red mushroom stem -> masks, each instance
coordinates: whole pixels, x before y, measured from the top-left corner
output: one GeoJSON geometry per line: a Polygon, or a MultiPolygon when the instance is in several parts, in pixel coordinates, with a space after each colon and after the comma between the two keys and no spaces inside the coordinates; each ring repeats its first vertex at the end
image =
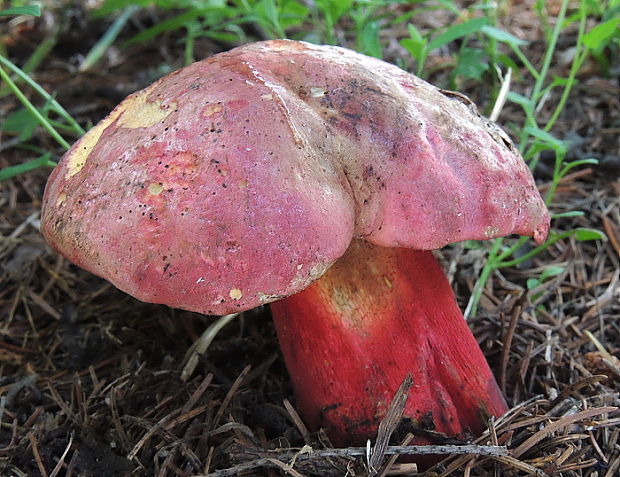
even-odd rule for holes
{"type": "MultiPolygon", "coordinates": [[[[293,381],[298,406],[307,423],[315,429],[323,427],[336,445],[362,444],[375,436],[377,427],[397,389],[409,373],[414,379],[404,414],[413,428],[431,430],[459,438],[480,434],[486,426],[488,417],[502,415],[508,409],[493,375],[455,300],[453,292],[441,268],[430,251],[378,247],[356,239],[341,259],[333,265],[325,275],[304,291],[271,304],[275,324],[286,363],[293,381]]],[[[429,443],[425,438],[418,438],[415,443],[429,443]]]]}

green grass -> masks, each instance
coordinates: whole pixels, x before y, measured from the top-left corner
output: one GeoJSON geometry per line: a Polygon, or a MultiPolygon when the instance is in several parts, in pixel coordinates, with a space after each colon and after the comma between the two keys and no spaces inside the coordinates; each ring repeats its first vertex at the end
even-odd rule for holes
{"type": "MultiPolygon", "coordinates": [[[[70,146],[59,131],[63,131],[78,137],[84,134],[84,130],[75,120],[54,98],[29,76],[27,72],[13,64],[4,54],[0,54],[0,77],[4,91],[2,95],[13,94],[24,108],[14,112],[7,117],[1,126],[3,132],[17,133],[20,141],[16,147],[32,150],[39,153],[39,157],[28,160],[22,164],[0,169],[0,181],[7,180],[17,175],[22,174],[41,167],[54,167],[56,163],[51,160],[51,153],[39,149],[27,143],[34,133],[37,126],[42,126],[49,135],[60,145],[67,150],[70,146]],[[44,101],[43,106],[37,107],[29,100],[20,87],[21,82],[31,89],[44,101]]],[[[21,15],[40,16],[41,12],[39,6],[17,6],[0,11],[0,16],[21,15]]],[[[49,42],[43,42],[33,53],[26,65],[30,69],[34,69],[51,49],[49,42]]]]}
{"type": "MultiPolygon", "coordinates": [[[[550,132],[566,105],[570,92],[577,82],[576,75],[586,59],[593,49],[611,40],[618,33],[607,27],[595,27],[586,33],[585,28],[589,12],[587,2],[580,2],[578,11],[569,18],[566,16],[569,0],[563,0],[559,14],[555,21],[555,27],[547,32],[545,53],[539,66],[531,64],[524,53],[520,50],[521,45],[503,37],[499,34],[495,35],[496,40],[507,44],[522,62],[530,76],[533,86],[527,97],[513,92],[507,94],[507,99],[520,106],[523,110],[525,119],[523,125],[513,125],[514,132],[519,136],[519,149],[533,170],[539,162],[541,153],[545,151],[552,151],[555,158],[552,178],[545,199],[546,205],[551,205],[558,185],[562,179],[574,168],[586,165],[597,165],[597,160],[590,158],[586,158],[570,162],[565,161],[568,148],[567,143],[554,137],[550,132]],[[574,53],[574,58],[567,76],[549,78],[550,67],[556,55],[557,42],[562,30],[573,23],[579,24],[574,53]],[[560,99],[550,117],[541,125],[537,112],[548,94],[553,89],[560,89],[560,99]]],[[[466,316],[475,315],[481,295],[487,282],[494,271],[502,268],[513,267],[530,259],[560,240],[571,236],[580,241],[605,239],[605,235],[600,231],[585,229],[577,229],[557,234],[552,228],[547,242],[527,252],[528,238],[524,237],[512,242],[502,239],[494,240],[465,312],[466,316]]],[[[544,9],[540,6],[539,15],[543,16],[541,21],[547,25],[552,23],[545,17],[544,9]]],[[[553,214],[553,219],[561,218],[559,214],[553,214]]],[[[573,211],[571,215],[578,215],[581,211],[573,211]]]]}

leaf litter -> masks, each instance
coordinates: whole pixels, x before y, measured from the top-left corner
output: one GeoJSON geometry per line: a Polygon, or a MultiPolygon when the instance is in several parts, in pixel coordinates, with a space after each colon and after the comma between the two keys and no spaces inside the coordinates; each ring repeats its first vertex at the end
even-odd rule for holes
{"type": "MultiPolygon", "coordinates": [[[[38,170],[0,184],[0,475],[7,476],[224,476],[228,475],[357,476],[421,475],[432,476],[586,476],[611,477],[620,473],[620,286],[620,187],[617,142],[619,118],[617,67],[607,79],[592,67],[577,87],[554,134],[573,139],[569,157],[599,157],[600,166],[579,170],[563,179],[551,208],[555,211],[583,210],[585,215],[554,220],[557,231],[583,227],[605,231],[608,241],[562,240],[523,266],[496,272],[484,292],[478,314],[469,321],[512,407],[506,415],[490,421],[487,432],[471,442],[455,442],[433,433],[434,451],[446,458],[425,471],[395,456],[419,452],[398,429],[399,406],[408,391],[407,382],[401,387],[375,441],[365,448],[333,448],[324,432],[310,432],[299,417],[267,309],[252,310],[221,326],[213,340],[213,318],[138,302],[103,281],[75,267],[49,249],[38,233],[38,212],[47,173],[38,170]],[[528,279],[536,279],[552,265],[561,271],[528,289],[528,279]],[[193,346],[206,331],[207,346],[193,346]]],[[[110,86],[105,68],[88,79],[58,65],[69,65],[77,47],[74,33],[60,35],[55,61],[40,69],[35,77],[83,122],[99,120],[123,95],[149,82],[148,59],[155,64],[171,54],[143,46],[131,46],[143,58],[134,65],[115,52],[115,86],[110,86]]],[[[485,254],[458,244],[441,252],[461,305],[465,306],[485,254]]],[[[45,32],[24,30],[11,39],[18,59],[45,32]]],[[[5,145],[11,138],[2,137],[0,167],[17,164],[28,155],[5,145]]],[[[499,121],[519,123],[519,110],[505,106],[499,121]]],[[[530,28],[526,11],[517,12],[512,21],[519,28],[530,28]]],[[[71,20],[88,36],[88,24],[79,9],[71,20]]],[[[18,107],[10,96],[0,100],[2,116],[18,107]]],[[[40,132],[35,138],[39,147],[56,150],[50,139],[40,132]]],[[[544,156],[537,175],[541,189],[547,188],[544,156]]],[[[205,56],[218,46],[204,42],[205,56]]],[[[476,98],[481,94],[474,89],[466,92],[476,98]]]]}

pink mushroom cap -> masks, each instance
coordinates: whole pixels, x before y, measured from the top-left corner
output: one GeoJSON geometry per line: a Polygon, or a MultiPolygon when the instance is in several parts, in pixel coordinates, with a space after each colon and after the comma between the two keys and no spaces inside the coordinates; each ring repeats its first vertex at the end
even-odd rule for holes
{"type": "Polygon", "coordinates": [[[546,238],[550,218],[529,169],[504,132],[479,114],[465,97],[439,89],[391,64],[344,49],[286,40],[276,40],[246,45],[190,65],[129,96],[69,150],[52,173],[45,191],[41,228],[47,240],[65,257],[141,300],[216,315],[247,309],[299,292],[317,279],[345,252],[353,238],[362,238],[376,245],[430,250],[465,239],[488,239],[512,234],[531,235],[538,243],[546,238]]]}

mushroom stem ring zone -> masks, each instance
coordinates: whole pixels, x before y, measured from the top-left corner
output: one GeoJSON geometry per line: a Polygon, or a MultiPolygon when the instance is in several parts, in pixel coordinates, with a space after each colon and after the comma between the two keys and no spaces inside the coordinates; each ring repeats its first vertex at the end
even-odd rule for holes
{"type": "Polygon", "coordinates": [[[274,318],[301,412],[313,429],[323,425],[340,445],[372,438],[391,398],[406,375],[411,374],[414,382],[404,414],[411,429],[432,429],[461,438],[481,432],[487,416],[501,414],[506,408],[492,375],[458,309],[442,271],[429,251],[453,242],[519,234],[545,240],[550,218],[529,170],[506,134],[479,114],[466,98],[434,87],[395,66],[342,48],[284,40],[248,44],[190,65],[129,96],[67,152],[51,175],[44,194],[41,231],[51,245],[74,263],[102,277],[138,299],[212,315],[225,315],[272,302],[274,318]]]}

